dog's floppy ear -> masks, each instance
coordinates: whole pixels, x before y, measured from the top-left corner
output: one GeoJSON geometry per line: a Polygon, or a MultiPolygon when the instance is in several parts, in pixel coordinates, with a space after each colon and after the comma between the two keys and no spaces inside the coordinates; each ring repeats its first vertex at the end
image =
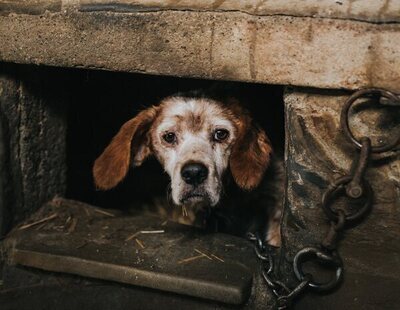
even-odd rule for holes
{"type": "Polygon", "coordinates": [[[230,166],[231,172],[236,183],[239,187],[245,190],[251,190],[257,187],[261,181],[266,170],[269,165],[272,152],[270,141],[263,129],[253,122],[251,118],[244,112],[239,118],[237,125],[237,140],[233,146],[230,158],[230,166]]]}
{"type": "Polygon", "coordinates": [[[157,114],[158,107],[151,107],[139,113],[135,118],[134,118],[123,124],[123,125],[103,152],[96,160],[94,164],[93,171],[94,180],[97,188],[104,190],[110,189],[116,186],[127,174],[131,161],[134,166],[140,166],[145,159],[151,154],[149,139],[147,133],[157,114]],[[131,160],[131,153],[134,155],[131,160]]]}

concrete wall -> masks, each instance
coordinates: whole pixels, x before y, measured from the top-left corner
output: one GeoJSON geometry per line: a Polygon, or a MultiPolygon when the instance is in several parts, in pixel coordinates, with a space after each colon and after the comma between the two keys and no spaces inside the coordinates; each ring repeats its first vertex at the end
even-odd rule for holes
{"type": "Polygon", "coordinates": [[[24,68],[1,64],[0,69],[0,106],[1,132],[0,141],[1,147],[0,202],[0,234],[6,232],[9,227],[29,214],[57,194],[61,195],[65,192],[66,180],[65,170],[66,166],[65,138],[66,134],[66,100],[56,75],[50,73],[43,69],[24,68]]]}

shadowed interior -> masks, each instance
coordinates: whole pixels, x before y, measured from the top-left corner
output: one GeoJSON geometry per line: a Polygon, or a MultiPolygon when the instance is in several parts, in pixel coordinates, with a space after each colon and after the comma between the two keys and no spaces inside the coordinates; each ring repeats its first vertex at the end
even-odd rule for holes
{"type": "Polygon", "coordinates": [[[81,71],[76,77],[69,110],[67,145],[68,184],[67,189],[67,198],[76,199],[106,208],[138,208],[151,202],[154,197],[163,197],[167,195],[169,179],[159,163],[153,158],[146,161],[142,166],[130,170],[124,181],[115,188],[109,191],[100,191],[95,189],[91,172],[94,160],[98,157],[120,128],[122,124],[150,105],[156,104],[163,98],[179,92],[212,88],[219,94],[236,96],[242,100],[251,113],[253,117],[265,130],[271,139],[275,150],[283,154],[284,139],[282,87],[233,82],[219,82],[208,80],[191,79],[95,71],[81,71]]]}

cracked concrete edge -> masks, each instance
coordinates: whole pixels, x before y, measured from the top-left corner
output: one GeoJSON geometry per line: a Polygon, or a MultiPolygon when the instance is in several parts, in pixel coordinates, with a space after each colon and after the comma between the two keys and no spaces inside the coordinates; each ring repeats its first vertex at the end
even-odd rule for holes
{"type": "Polygon", "coordinates": [[[0,60],[7,62],[142,73],[275,84],[293,85],[319,88],[356,89],[363,87],[381,87],[400,92],[400,24],[372,24],[350,21],[278,16],[256,17],[240,13],[194,12],[169,11],[132,13],[84,12],[68,11],[64,13],[47,13],[39,15],[14,14],[0,17],[0,43],[0,60]]]}
{"type": "Polygon", "coordinates": [[[0,12],[36,14],[48,10],[54,12],[59,12],[61,8],[73,7],[83,11],[103,11],[126,12],[134,12],[162,10],[170,10],[202,12],[206,11],[211,12],[240,12],[251,15],[258,16],[270,16],[277,15],[299,17],[316,17],[362,21],[374,23],[389,23],[400,22],[400,0],[367,0],[363,1],[345,0],[305,0],[301,1],[295,0],[286,0],[282,1],[270,0],[250,0],[246,1],[226,0],[173,0],[169,1],[161,0],[41,0],[19,1],[0,0],[0,12]]]}

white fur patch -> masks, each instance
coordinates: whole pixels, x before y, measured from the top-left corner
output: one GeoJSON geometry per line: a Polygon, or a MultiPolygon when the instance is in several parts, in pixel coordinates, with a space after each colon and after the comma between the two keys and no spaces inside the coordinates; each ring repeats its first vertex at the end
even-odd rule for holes
{"type": "Polygon", "coordinates": [[[232,142],[235,138],[235,129],[233,123],[225,113],[221,105],[211,100],[174,97],[164,101],[162,105],[163,109],[161,119],[153,130],[153,145],[165,170],[169,175],[171,179],[172,197],[175,204],[179,205],[187,203],[182,199],[191,191],[199,193],[204,196],[204,201],[213,206],[219,202],[222,185],[222,176],[228,165],[232,142]],[[206,180],[195,188],[191,185],[186,184],[181,176],[181,170],[184,165],[191,162],[196,162],[205,165],[208,169],[209,173],[206,180]],[[213,138],[216,129],[223,129],[228,130],[229,134],[226,140],[221,142],[216,142],[213,138]],[[163,140],[163,135],[167,132],[173,132],[176,136],[176,143],[170,145],[163,140]]]}

